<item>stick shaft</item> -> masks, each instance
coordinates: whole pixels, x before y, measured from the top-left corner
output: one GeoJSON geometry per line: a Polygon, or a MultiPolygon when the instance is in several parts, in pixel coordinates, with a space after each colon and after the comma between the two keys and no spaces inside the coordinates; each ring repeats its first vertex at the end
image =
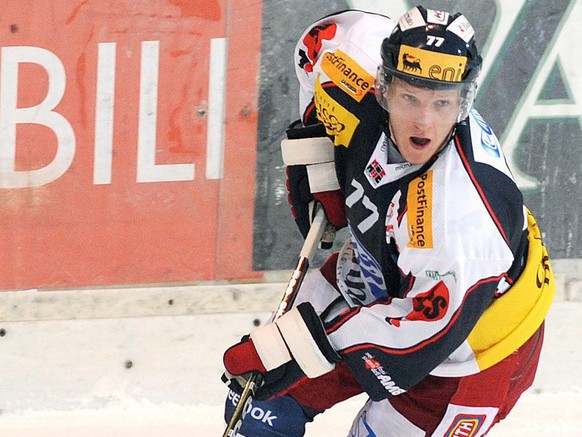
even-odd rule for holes
{"type": "MultiPolygon", "coordinates": [[[[316,250],[327,225],[323,209],[319,209],[314,218],[307,236],[301,249],[298,261],[279,304],[273,317],[273,321],[277,319],[287,312],[292,306],[301,285],[309,267],[309,261],[313,256],[316,250]]],[[[235,437],[242,425],[243,420],[245,416],[252,408],[252,401],[261,382],[261,378],[259,373],[253,373],[248,379],[232,416],[223,434],[223,437],[235,437]]]]}

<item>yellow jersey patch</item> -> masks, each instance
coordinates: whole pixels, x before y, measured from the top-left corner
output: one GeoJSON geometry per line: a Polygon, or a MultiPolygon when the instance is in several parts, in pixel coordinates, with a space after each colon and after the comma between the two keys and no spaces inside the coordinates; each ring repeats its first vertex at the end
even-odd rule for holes
{"type": "Polygon", "coordinates": [[[351,58],[346,54],[339,50],[335,52],[326,52],[321,63],[321,68],[334,83],[359,103],[367,93],[372,89],[375,78],[365,70],[351,58]]]}
{"type": "Polygon", "coordinates": [[[406,246],[421,249],[428,249],[433,248],[432,214],[433,206],[433,171],[431,170],[410,182],[407,195],[407,200],[408,210],[407,215],[408,233],[410,241],[406,246]]]}
{"type": "Polygon", "coordinates": [[[356,129],[360,122],[358,118],[338,103],[325,91],[321,85],[318,77],[315,84],[314,95],[314,101],[317,113],[317,118],[324,124],[327,134],[334,136],[334,144],[337,146],[341,145],[348,147],[356,129]]]}

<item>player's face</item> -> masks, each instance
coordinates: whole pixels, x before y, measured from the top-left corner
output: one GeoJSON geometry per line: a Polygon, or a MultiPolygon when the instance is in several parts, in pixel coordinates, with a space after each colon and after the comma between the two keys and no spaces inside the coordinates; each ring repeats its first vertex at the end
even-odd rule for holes
{"type": "Polygon", "coordinates": [[[413,164],[425,164],[444,144],[456,123],[459,112],[460,99],[458,90],[436,90],[416,87],[395,78],[387,95],[390,115],[390,127],[392,138],[404,159],[413,164]]]}

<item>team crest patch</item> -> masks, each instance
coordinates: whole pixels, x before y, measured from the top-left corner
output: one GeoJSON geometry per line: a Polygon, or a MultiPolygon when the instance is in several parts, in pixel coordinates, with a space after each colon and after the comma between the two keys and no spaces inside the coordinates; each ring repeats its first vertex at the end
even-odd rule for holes
{"type": "Polygon", "coordinates": [[[477,415],[464,414],[456,416],[451,426],[444,435],[447,437],[474,437],[477,433],[483,424],[486,419],[487,415],[477,415]]]}
{"type": "Polygon", "coordinates": [[[366,168],[366,172],[372,185],[377,186],[382,180],[386,176],[386,172],[378,161],[375,158],[366,168]]]}

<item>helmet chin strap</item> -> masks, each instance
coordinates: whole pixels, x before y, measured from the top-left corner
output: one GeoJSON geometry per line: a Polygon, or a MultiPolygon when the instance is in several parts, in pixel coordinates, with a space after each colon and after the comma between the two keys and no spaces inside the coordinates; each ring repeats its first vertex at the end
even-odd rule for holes
{"type": "Polygon", "coordinates": [[[458,123],[455,123],[452,128],[448,135],[444,141],[435,154],[435,155],[441,152],[450,142],[454,136],[458,125],[458,123]]]}

